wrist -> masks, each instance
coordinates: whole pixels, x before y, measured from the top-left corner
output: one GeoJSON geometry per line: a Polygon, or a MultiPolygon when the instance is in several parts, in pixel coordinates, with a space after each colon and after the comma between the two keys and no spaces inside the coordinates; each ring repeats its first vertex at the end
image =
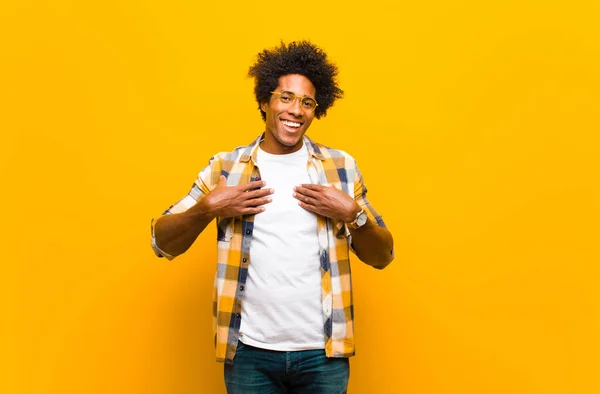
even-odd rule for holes
{"type": "Polygon", "coordinates": [[[358,213],[362,211],[362,208],[357,204],[359,203],[354,202],[354,204],[353,208],[344,219],[345,224],[346,223],[350,223],[353,222],[356,218],[358,214],[358,213]]]}
{"type": "Polygon", "coordinates": [[[189,218],[198,219],[213,219],[217,216],[213,213],[214,211],[207,197],[205,197],[200,200],[190,209],[185,212],[191,217],[189,218]]]}
{"type": "Polygon", "coordinates": [[[368,216],[364,209],[357,204],[355,203],[357,207],[358,211],[354,210],[353,212],[355,212],[355,216],[350,221],[346,221],[346,225],[348,229],[353,230],[357,230],[362,227],[366,225],[368,221],[368,216]]]}

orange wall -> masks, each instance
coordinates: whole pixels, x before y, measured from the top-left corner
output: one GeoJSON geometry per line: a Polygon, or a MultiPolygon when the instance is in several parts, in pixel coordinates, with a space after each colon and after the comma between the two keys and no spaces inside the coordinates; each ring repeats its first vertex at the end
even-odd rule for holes
{"type": "Polygon", "coordinates": [[[352,359],[350,393],[457,394],[583,394],[600,392],[599,188],[600,124],[600,7],[596,1],[501,1],[369,2],[248,2],[220,5],[191,1],[57,1],[49,2],[12,1],[0,4],[0,164],[2,209],[0,247],[2,251],[0,338],[0,392],[8,394],[154,394],[223,393],[222,366],[214,361],[211,328],[211,289],[215,264],[215,231],[212,225],[187,254],[171,262],[154,257],[149,246],[149,220],[184,195],[211,154],[250,142],[264,127],[252,98],[252,81],[244,77],[257,52],[280,42],[307,38],[322,46],[341,69],[340,80],[347,96],[308,132],[315,139],[354,154],[362,170],[374,205],[382,213],[396,240],[396,261],[382,273],[353,261],[356,305],[357,356],[352,359]]]}

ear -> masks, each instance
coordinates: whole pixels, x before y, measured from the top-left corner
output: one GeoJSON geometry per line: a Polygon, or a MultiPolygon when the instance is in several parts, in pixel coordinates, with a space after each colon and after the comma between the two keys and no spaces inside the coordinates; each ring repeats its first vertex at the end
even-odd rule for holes
{"type": "Polygon", "coordinates": [[[267,112],[268,102],[264,101],[266,102],[261,102],[260,104],[260,108],[263,112],[267,112]]]}

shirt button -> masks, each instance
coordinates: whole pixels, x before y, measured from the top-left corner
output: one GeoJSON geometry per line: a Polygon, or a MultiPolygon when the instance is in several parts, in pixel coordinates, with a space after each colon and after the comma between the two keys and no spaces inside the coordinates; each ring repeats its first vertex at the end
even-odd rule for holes
{"type": "Polygon", "coordinates": [[[244,285],[240,285],[239,289],[242,291],[244,290],[244,285]]]}
{"type": "Polygon", "coordinates": [[[243,260],[243,262],[247,262],[247,258],[243,258],[242,262],[243,260]]]}
{"type": "Polygon", "coordinates": [[[248,234],[248,236],[251,232],[251,230],[246,230],[246,234],[248,234]]]}

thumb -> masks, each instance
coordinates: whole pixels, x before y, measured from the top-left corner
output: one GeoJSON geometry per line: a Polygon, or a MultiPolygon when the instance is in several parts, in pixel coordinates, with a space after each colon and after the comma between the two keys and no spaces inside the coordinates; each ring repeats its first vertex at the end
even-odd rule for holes
{"type": "Polygon", "coordinates": [[[219,186],[226,186],[226,182],[227,180],[225,176],[223,175],[221,175],[219,181],[219,186]]]}

